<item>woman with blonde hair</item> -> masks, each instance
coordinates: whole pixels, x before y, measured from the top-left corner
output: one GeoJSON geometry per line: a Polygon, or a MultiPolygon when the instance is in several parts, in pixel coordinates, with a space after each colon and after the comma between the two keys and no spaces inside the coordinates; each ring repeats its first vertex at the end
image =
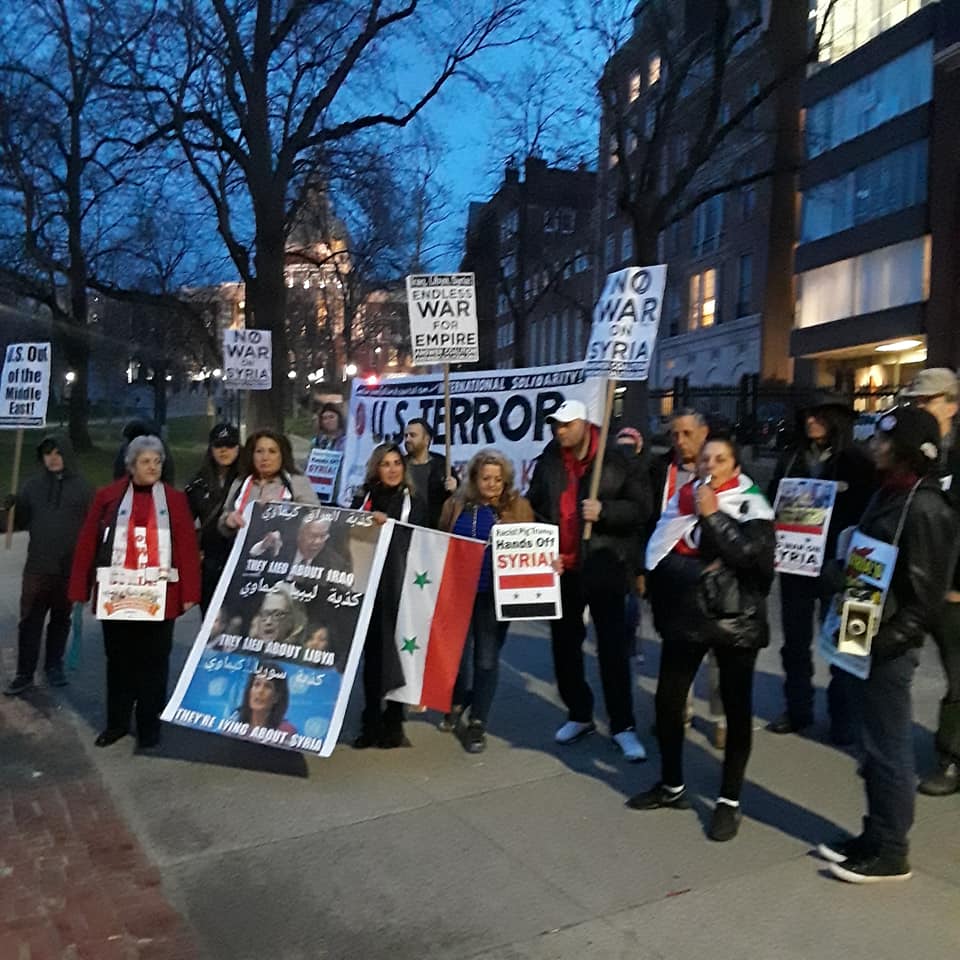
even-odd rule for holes
{"type": "Polygon", "coordinates": [[[264,594],[259,608],[251,618],[248,634],[251,638],[259,639],[267,643],[299,643],[306,626],[307,618],[304,606],[293,599],[290,585],[284,582],[279,582],[268,592],[264,594]]]}
{"type": "Polygon", "coordinates": [[[460,489],[444,505],[438,527],[443,531],[487,542],[471,619],[470,632],[453,695],[453,712],[446,715],[440,725],[443,730],[461,730],[464,748],[473,754],[483,751],[486,745],[485,730],[498,679],[499,657],[510,623],[497,620],[494,603],[491,549],[489,543],[492,527],[498,523],[534,522],[534,514],[530,504],[516,489],[512,462],[496,449],[485,449],[474,455],[467,467],[465,480],[460,489]],[[472,646],[472,690],[468,690],[466,676],[472,646]],[[469,704],[469,723],[463,727],[458,721],[469,704]]]}

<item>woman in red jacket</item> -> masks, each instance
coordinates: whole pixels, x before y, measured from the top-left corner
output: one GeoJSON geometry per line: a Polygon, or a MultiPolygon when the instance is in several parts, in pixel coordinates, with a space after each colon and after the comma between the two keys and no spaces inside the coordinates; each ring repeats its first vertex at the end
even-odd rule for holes
{"type": "Polygon", "coordinates": [[[175,619],[200,600],[200,559],[192,514],[186,496],[160,480],[165,454],[159,438],[147,436],[134,439],[125,451],[128,476],[98,490],[82,528],[74,555],[69,591],[71,601],[85,603],[93,590],[96,615],[102,621],[107,665],[107,724],[94,743],[103,748],[126,736],[135,707],[138,746],[144,750],[159,745],[160,717],[165,701],[175,619]]]}

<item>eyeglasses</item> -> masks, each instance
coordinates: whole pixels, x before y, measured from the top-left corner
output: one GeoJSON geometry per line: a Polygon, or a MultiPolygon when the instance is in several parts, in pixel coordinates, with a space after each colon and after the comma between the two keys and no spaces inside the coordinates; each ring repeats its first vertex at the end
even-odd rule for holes
{"type": "Polygon", "coordinates": [[[290,618],[290,612],[286,610],[269,610],[259,612],[258,616],[264,621],[279,620],[284,620],[290,618]]]}

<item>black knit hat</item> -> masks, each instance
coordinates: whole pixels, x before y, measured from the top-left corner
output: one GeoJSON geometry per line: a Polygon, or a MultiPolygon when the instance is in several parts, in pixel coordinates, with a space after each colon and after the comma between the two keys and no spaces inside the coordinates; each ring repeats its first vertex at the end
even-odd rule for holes
{"type": "Polygon", "coordinates": [[[240,445],[240,437],[239,430],[232,424],[225,422],[215,425],[212,429],[209,436],[209,445],[212,447],[236,447],[240,445]]]}
{"type": "Polygon", "coordinates": [[[914,406],[896,406],[882,413],[877,423],[877,430],[891,439],[896,454],[906,460],[916,460],[920,463],[926,462],[932,464],[938,460],[941,439],[939,425],[936,419],[927,411],[914,406]]]}

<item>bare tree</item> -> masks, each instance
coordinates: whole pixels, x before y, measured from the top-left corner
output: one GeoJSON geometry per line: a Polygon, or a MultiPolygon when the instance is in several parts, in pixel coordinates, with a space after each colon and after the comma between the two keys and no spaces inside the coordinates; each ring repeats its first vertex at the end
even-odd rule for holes
{"type": "MultiPolygon", "coordinates": [[[[169,139],[177,143],[214,210],[219,231],[247,291],[248,323],[273,332],[273,384],[286,384],[290,345],[285,331],[285,249],[292,205],[309,177],[325,173],[326,154],[356,142],[366,134],[407,126],[436,96],[446,83],[481,52],[509,41],[524,0],[468,0],[454,5],[437,0],[293,0],[284,4],[275,0],[176,0],[162,19],[163,27],[141,50],[140,78],[154,132],[136,143],[142,149],[169,139]],[[400,61],[417,60],[429,77],[413,95],[384,84],[400,61]]],[[[286,405],[282,388],[256,395],[253,416],[258,422],[282,427],[286,405]]]]}

